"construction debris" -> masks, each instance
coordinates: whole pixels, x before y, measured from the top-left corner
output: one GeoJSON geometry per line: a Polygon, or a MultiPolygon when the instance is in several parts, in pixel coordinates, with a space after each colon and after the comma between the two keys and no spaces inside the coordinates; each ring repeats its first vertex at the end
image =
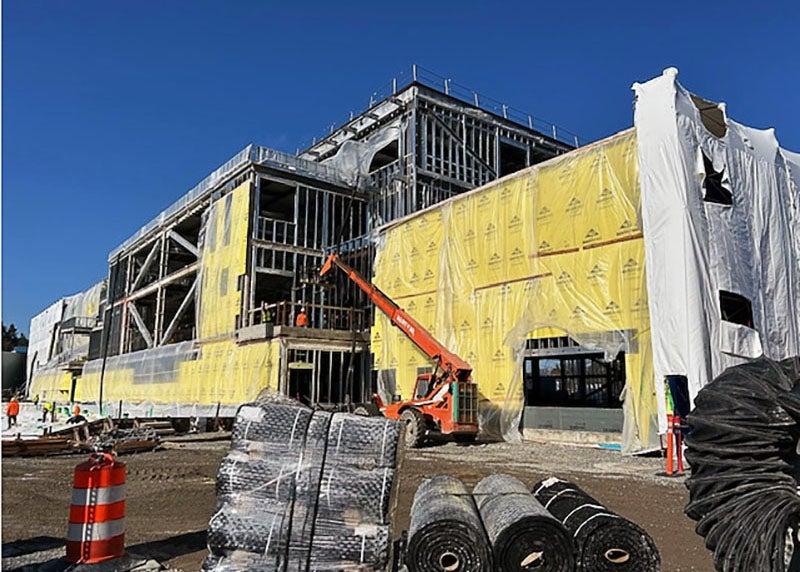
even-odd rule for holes
{"type": "Polygon", "coordinates": [[[2,457],[25,456],[39,456],[78,453],[102,450],[113,451],[119,454],[148,451],[158,447],[161,441],[158,434],[147,426],[125,429],[117,428],[110,419],[106,418],[53,431],[44,437],[34,438],[23,438],[19,436],[13,439],[2,439],[2,457]]]}
{"type": "Polygon", "coordinates": [[[63,437],[40,437],[42,438],[24,439],[19,438],[2,440],[2,457],[10,457],[21,456],[25,457],[36,456],[41,456],[76,452],[75,448],[76,444],[73,440],[63,437]]]}

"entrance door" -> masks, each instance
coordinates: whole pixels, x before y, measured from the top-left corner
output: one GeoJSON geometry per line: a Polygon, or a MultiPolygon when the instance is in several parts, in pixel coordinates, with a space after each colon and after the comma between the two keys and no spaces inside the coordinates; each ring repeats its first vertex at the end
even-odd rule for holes
{"type": "Polygon", "coordinates": [[[298,400],[307,405],[312,405],[311,389],[312,385],[313,369],[306,368],[298,369],[293,368],[289,370],[289,396],[298,400]]]}

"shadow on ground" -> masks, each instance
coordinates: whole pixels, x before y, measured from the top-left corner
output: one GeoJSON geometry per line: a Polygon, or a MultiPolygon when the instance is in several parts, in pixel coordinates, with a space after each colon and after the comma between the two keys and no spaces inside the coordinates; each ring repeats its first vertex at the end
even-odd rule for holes
{"type": "Polygon", "coordinates": [[[2,567],[3,571],[32,572],[36,570],[46,572],[81,572],[85,570],[95,572],[121,572],[133,570],[141,571],[157,569],[152,561],[161,563],[188,554],[206,549],[206,530],[201,530],[181,534],[165,539],[127,546],[126,554],[123,558],[89,566],[69,564],[64,558],[65,539],[43,536],[2,544],[2,567]]]}

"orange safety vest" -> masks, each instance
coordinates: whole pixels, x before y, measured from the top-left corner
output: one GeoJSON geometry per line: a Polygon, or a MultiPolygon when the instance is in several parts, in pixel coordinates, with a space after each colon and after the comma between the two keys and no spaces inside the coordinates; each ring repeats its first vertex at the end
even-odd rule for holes
{"type": "Polygon", "coordinates": [[[297,315],[296,322],[296,326],[300,327],[304,327],[308,325],[308,318],[306,313],[305,312],[301,312],[297,315]]]}
{"type": "Polygon", "coordinates": [[[20,406],[19,401],[10,401],[7,406],[6,412],[8,416],[16,416],[19,414],[20,406]]]}

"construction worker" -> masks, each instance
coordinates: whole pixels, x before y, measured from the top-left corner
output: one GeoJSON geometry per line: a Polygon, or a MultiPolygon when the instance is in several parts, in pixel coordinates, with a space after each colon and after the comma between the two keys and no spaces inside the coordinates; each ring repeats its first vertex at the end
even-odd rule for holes
{"type": "Polygon", "coordinates": [[[296,323],[295,321],[297,327],[307,327],[309,323],[308,317],[304,307],[302,307],[296,318],[296,323]]]}
{"type": "Polygon", "coordinates": [[[37,394],[35,394],[32,401],[35,408],[36,406],[37,408],[40,398],[38,392],[37,394]]]}
{"type": "Polygon", "coordinates": [[[272,314],[270,310],[266,305],[262,305],[261,312],[261,320],[263,324],[271,324],[273,320],[272,318],[272,314]]]}
{"type": "Polygon", "coordinates": [[[45,401],[43,404],[42,409],[43,413],[42,418],[42,423],[46,423],[48,414],[50,410],[51,406],[50,402],[45,401]]]}
{"type": "Polygon", "coordinates": [[[75,403],[72,412],[72,417],[80,415],[81,411],[79,404],[75,403]]]}
{"type": "Polygon", "coordinates": [[[8,418],[8,430],[13,426],[18,425],[17,418],[20,409],[20,405],[18,401],[16,396],[13,396],[9,402],[6,408],[6,414],[8,418]]]}

